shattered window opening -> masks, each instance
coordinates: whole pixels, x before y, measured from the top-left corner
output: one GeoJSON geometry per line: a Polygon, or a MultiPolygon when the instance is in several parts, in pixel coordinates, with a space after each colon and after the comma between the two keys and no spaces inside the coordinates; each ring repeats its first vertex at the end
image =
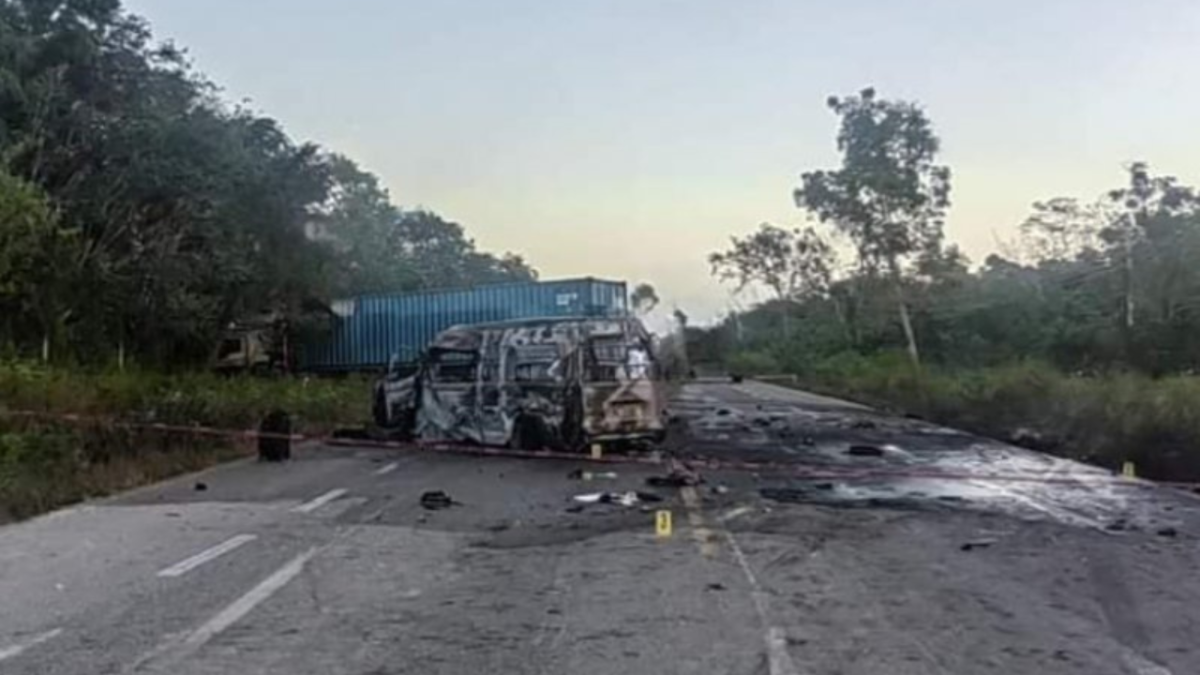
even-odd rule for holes
{"type": "Polygon", "coordinates": [[[434,381],[446,383],[471,383],[475,382],[478,363],[478,353],[474,351],[439,351],[432,356],[432,375],[434,381]]]}

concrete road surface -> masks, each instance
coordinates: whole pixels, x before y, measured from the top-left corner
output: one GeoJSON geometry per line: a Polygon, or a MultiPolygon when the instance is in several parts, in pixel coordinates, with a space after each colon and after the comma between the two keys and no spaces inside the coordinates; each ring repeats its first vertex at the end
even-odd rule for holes
{"type": "Polygon", "coordinates": [[[240,462],[0,529],[0,673],[327,674],[570,673],[880,674],[1058,673],[1152,675],[1200,673],[1199,499],[1186,491],[1147,486],[1083,466],[841,402],[763,384],[696,383],[683,388],[673,406],[674,430],[666,451],[702,469],[703,485],[648,489],[645,478],[666,473],[661,466],[458,456],[385,449],[307,446],[286,466],[240,462]],[[581,493],[628,490],[658,493],[661,503],[579,505],[572,497],[581,493]],[[442,511],[421,508],[420,496],[431,489],[445,491],[456,503],[442,511]],[[673,512],[673,536],[655,537],[656,509],[673,512]],[[577,469],[618,472],[616,479],[571,480],[567,474],[577,469]]]}

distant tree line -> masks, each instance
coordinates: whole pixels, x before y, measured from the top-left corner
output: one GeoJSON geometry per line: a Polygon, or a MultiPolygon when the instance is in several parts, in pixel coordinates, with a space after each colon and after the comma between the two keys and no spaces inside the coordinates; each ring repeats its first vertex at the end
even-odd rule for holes
{"type": "Polygon", "coordinates": [[[916,369],[925,360],[952,366],[988,366],[1027,358],[1045,361],[1072,372],[1132,369],[1154,374],[1190,372],[1200,365],[1200,195],[1171,177],[1155,175],[1144,162],[1128,164],[1124,181],[1092,202],[1063,196],[1035,203],[1016,240],[975,268],[943,235],[943,217],[950,204],[950,169],[937,164],[938,140],[924,111],[914,103],[882,100],[871,90],[828,102],[841,121],[836,141],[843,158],[839,168],[804,173],[794,199],[817,225],[791,229],[764,223],[755,233],[734,237],[729,248],[710,255],[714,274],[740,288],[753,284],[771,291],[771,299],[707,329],[689,328],[689,354],[693,361],[741,361],[744,368],[802,371],[823,360],[903,349],[916,369]],[[834,252],[850,249],[850,262],[839,265],[834,252]]]}
{"type": "Polygon", "coordinates": [[[0,0],[0,355],[36,355],[56,360],[101,362],[122,356],[153,364],[192,363],[205,358],[222,326],[243,315],[266,310],[297,313],[341,295],[533,279],[537,273],[517,255],[495,256],[478,250],[461,226],[426,210],[403,210],[393,204],[377,178],[343,157],[291,139],[273,119],[222,101],[217,87],[195,71],[175,45],[155,42],[145,21],[122,10],[119,0],[0,0]]]}

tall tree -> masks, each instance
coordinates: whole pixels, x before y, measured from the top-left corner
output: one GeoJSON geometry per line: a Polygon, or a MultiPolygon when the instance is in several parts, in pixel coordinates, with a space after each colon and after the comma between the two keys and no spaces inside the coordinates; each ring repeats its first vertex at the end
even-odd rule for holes
{"type": "Polygon", "coordinates": [[[722,280],[735,282],[738,291],[753,283],[763,284],[773,292],[781,313],[785,333],[790,333],[789,305],[800,299],[825,293],[830,286],[834,261],[832,248],[813,228],[785,229],[764,222],[754,234],[743,237],[731,237],[731,247],[725,251],[710,254],[709,259],[713,274],[722,280]]]}
{"type": "Polygon", "coordinates": [[[635,286],[630,295],[630,303],[635,312],[643,315],[649,313],[653,308],[659,304],[659,298],[655,289],[651,284],[643,282],[635,286]]]}
{"type": "Polygon", "coordinates": [[[917,104],[877,98],[874,89],[866,88],[856,96],[828,98],[827,105],[841,120],[836,144],[842,155],[841,167],[835,170],[818,170],[802,174],[802,184],[794,193],[796,204],[816,215],[822,222],[831,222],[850,238],[857,251],[860,268],[867,274],[883,273],[890,280],[911,361],[916,369],[920,367],[920,356],[904,287],[906,265],[915,255],[941,247],[945,209],[949,206],[950,170],[936,163],[940,144],[924,111],[917,104]]]}

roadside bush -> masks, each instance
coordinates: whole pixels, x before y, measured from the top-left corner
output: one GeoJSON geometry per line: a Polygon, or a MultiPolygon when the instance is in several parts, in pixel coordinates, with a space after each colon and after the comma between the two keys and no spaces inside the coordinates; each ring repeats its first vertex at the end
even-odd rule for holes
{"type": "Polygon", "coordinates": [[[780,373],[781,369],[777,359],[768,353],[761,351],[743,351],[734,354],[728,359],[727,366],[729,372],[745,375],[767,375],[780,373]]]}
{"type": "Polygon", "coordinates": [[[120,491],[248,453],[253,444],[235,440],[123,426],[119,422],[208,426],[236,430],[253,429],[270,410],[283,409],[292,415],[295,431],[321,434],[339,426],[356,425],[369,421],[370,389],[368,379],[354,376],[341,379],[222,377],[207,373],[167,374],[144,371],[80,371],[63,368],[47,368],[23,362],[0,363],[0,520],[26,517],[79,500],[120,491]],[[3,409],[83,415],[96,418],[74,423],[3,415],[3,409]]]}
{"type": "Polygon", "coordinates": [[[1000,439],[1018,441],[1038,449],[1116,469],[1125,461],[1134,461],[1141,475],[1161,480],[1200,481],[1200,381],[1196,376],[1175,376],[1155,379],[1145,375],[1118,373],[1086,377],[1066,374],[1045,363],[1030,361],[989,368],[953,369],[925,366],[919,388],[911,368],[902,355],[891,353],[868,356],[848,353],[822,360],[800,376],[802,386],[884,408],[920,414],[935,422],[1000,439]]]}

